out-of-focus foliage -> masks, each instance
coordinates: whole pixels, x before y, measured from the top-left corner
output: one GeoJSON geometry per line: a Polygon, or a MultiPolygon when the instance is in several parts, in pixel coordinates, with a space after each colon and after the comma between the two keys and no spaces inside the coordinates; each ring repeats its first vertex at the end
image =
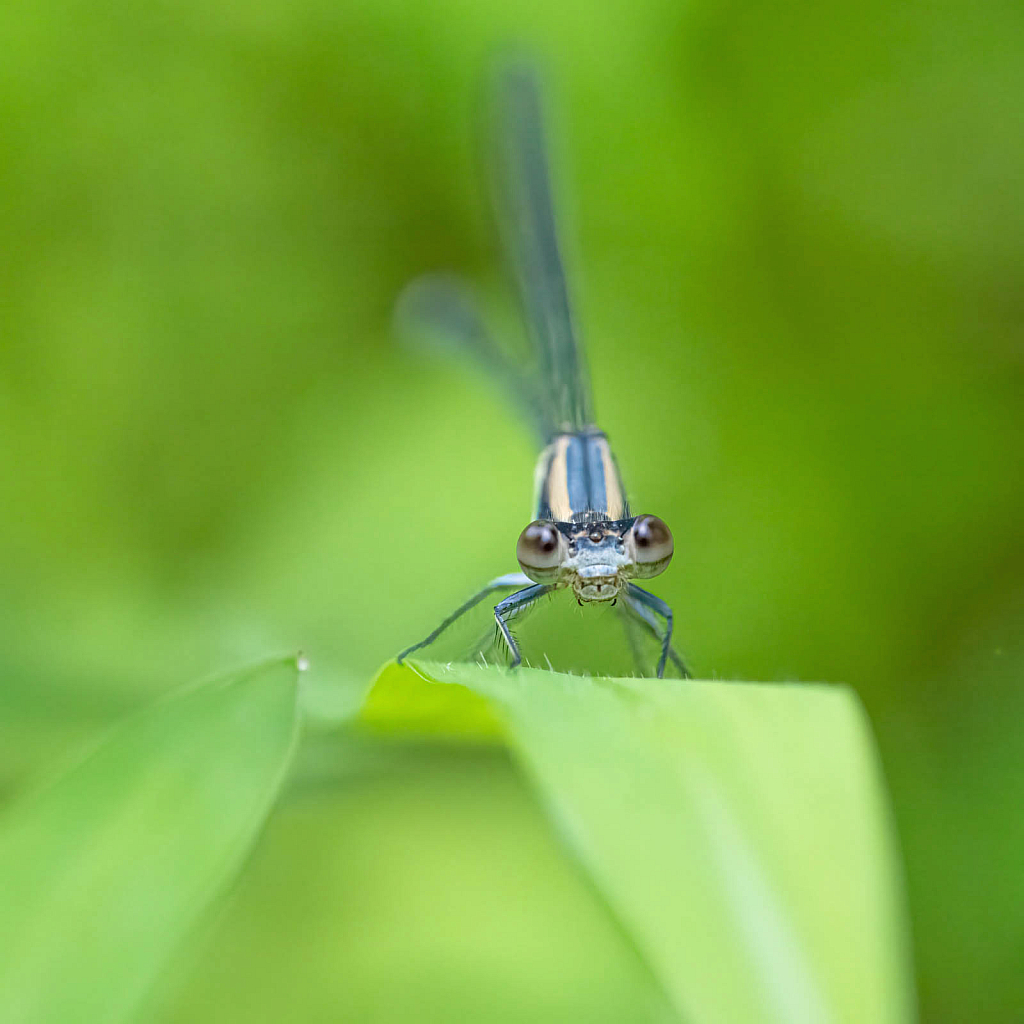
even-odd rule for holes
{"type": "Polygon", "coordinates": [[[26,798],[0,818],[0,869],[6,894],[0,908],[0,943],[5,951],[0,971],[0,1020],[42,1023],[131,1021],[168,960],[242,862],[275,799],[294,747],[297,720],[295,659],[271,663],[210,683],[158,704],[124,725],[51,785],[26,798]]]}
{"type": "Polygon", "coordinates": [[[836,687],[583,677],[524,668],[514,676],[492,667],[410,662],[385,666],[370,692],[360,720],[376,729],[492,737],[497,726],[517,756],[563,836],[683,1021],[907,1022],[913,1014],[902,900],[888,809],[870,736],[852,692],[836,687]]]}
{"type": "MultiPolygon", "coordinates": [[[[665,517],[678,538],[675,562],[654,588],[674,605],[680,646],[703,677],[848,681],[861,695],[880,743],[905,856],[922,1010],[926,1020],[1005,1020],[1020,1008],[1024,875],[1020,872],[1024,642],[1022,323],[1024,18],[1018,6],[669,3],[474,5],[453,2],[73,3],[13,0],[3,5],[0,102],[0,780],[9,794],[73,742],[178,681],[286,649],[310,652],[309,704],[327,718],[351,708],[374,666],[428,630],[482,580],[511,568],[516,535],[530,517],[530,440],[474,378],[399,351],[388,330],[392,299],[410,275],[445,266],[477,278],[502,324],[508,321],[473,141],[481,73],[493,48],[514,37],[546,58],[561,112],[558,145],[600,421],[613,439],[636,505],[665,517]]],[[[555,857],[528,801],[494,755],[422,756],[422,779],[401,782],[383,754],[339,767],[326,743],[307,745],[292,804],[281,809],[224,925],[208,991],[211,1019],[274,1019],[270,988],[298,1018],[339,1014],[384,989],[397,1020],[396,963],[444,1008],[479,1009],[496,992],[518,992],[524,1018],[563,1019],[574,998],[618,1021],[638,987],[631,955],[555,857]],[[447,857],[475,867],[471,899],[442,890],[447,857]],[[410,932],[423,928],[448,975],[410,932]]]]}

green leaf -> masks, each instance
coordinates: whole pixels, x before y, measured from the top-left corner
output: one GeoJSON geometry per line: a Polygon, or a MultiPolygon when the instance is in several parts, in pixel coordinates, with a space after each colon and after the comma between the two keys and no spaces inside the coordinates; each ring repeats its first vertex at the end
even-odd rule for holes
{"type": "Polygon", "coordinates": [[[0,1020],[30,1024],[124,1020],[136,1010],[157,973],[208,904],[238,868],[275,797],[293,748],[297,729],[295,658],[271,662],[171,696],[121,725],[77,765],[49,785],[12,807],[0,825],[0,950],[0,1020]]]}
{"type": "Polygon", "coordinates": [[[381,669],[360,716],[369,728],[488,738],[503,734],[534,783],[564,838],[686,1022],[903,1022],[914,1018],[906,926],[894,836],[877,756],[861,706],[847,687],[577,677],[529,669],[513,672],[476,666],[411,663],[381,669]]]}

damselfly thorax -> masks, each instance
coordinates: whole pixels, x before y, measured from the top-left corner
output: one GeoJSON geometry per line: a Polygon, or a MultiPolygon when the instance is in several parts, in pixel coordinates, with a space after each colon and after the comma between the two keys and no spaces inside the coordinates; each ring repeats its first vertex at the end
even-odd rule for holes
{"type": "Polygon", "coordinates": [[[537,519],[554,520],[566,523],[585,523],[624,519],[629,517],[628,505],[619,470],[605,434],[594,426],[582,432],[560,433],[549,442],[539,455],[535,475],[535,506],[537,519]]]}

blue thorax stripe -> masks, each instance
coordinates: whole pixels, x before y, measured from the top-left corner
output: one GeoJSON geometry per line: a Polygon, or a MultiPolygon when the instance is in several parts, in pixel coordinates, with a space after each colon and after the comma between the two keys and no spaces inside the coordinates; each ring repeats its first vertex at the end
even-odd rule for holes
{"type": "Polygon", "coordinates": [[[563,434],[556,436],[541,454],[537,468],[537,518],[566,522],[585,522],[623,519],[628,516],[622,483],[605,435],[595,431],[581,434],[563,434]]]}

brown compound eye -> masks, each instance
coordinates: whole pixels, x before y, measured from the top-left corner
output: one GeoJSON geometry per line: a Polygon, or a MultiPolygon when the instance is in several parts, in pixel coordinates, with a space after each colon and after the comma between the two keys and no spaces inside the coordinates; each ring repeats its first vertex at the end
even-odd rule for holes
{"type": "Polygon", "coordinates": [[[549,574],[560,567],[565,555],[566,542],[560,533],[551,523],[543,521],[535,521],[525,528],[519,537],[516,554],[520,565],[526,575],[533,578],[534,574],[542,573],[549,574]]]}
{"type": "Polygon", "coordinates": [[[637,518],[631,530],[638,574],[644,576],[655,576],[666,568],[674,553],[674,544],[671,532],[666,524],[658,517],[651,515],[645,515],[637,518]]]}

